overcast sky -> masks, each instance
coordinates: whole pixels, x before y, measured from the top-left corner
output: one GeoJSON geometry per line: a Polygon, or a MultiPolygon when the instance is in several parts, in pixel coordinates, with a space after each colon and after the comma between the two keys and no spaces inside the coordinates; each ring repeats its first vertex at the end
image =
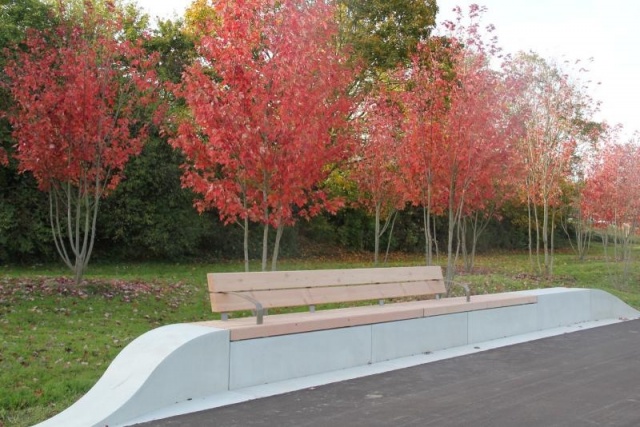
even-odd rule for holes
{"type": "Polygon", "coordinates": [[[601,111],[598,119],[605,120],[613,125],[619,123],[624,124],[626,136],[640,129],[640,31],[640,1],[636,0],[484,0],[478,1],[438,0],[440,10],[438,22],[454,17],[451,10],[458,4],[466,11],[469,4],[476,3],[486,6],[488,10],[482,22],[495,24],[500,46],[508,52],[533,50],[545,58],[561,61],[566,58],[572,60],[593,58],[588,75],[595,82],[601,82],[591,94],[602,102],[601,111]]]}
{"type": "MultiPolygon", "coordinates": [[[[599,86],[593,84],[592,96],[603,102],[598,120],[605,120],[611,124],[623,123],[627,136],[640,127],[640,0],[437,0],[440,10],[438,22],[453,18],[452,9],[458,4],[465,12],[470,4],[475,3],[488,7],[482,23],[495,25],[500,44],[506,52],[528,51],[533,50],[545,58],[561,61],[593,58],[588,76],[595,82],[602,82],[599,86]]],[[[176,14],[181,16],[191,0],[136,0],[150,16],[172,17],[176,14]]]]}

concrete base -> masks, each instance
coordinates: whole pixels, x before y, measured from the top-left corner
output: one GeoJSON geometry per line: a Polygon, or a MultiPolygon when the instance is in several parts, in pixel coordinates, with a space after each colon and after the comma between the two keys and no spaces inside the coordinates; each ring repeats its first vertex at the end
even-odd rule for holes
{"type": "Polygon", "coordinates": [[[522,292],[539,298],[537,303],[346,328],[230,342],[228,331],[196,325],[171,325],[151,331],[133,342],[117,357],[101,379],[82,399],[61,414],[39,425],[43,427],[104,426],[130,425],[137,422],[170,416],[190,408],[213,407],[245,398],[249,390],[272,390],[275,395],[284,383],[305,386],[309,379],[321,376],[328,382],[342,378],[341,372],[384,366],[404,367],[394,362],[412,358],[423,358],[446,349],[477,348],[479,343],[498,342],[508,338],[544,336],[544,331],[565,331],[573,325],[596,325],[640,317],[640,313],[606,292],[586,289],[551,288],[522,292]]]}
{"type": "Polygon", "coordinates": [[[108,426],[126,425],[128,421],[146,413],[153,412],[176,403],[205,397],[228,389],[229,361],[229,331],[186,324],[177,324],[158,328],[141,336],[129,344],[114,360],[94,387],[71,407],[54,417],[38,425],[39,427],[108,426]]]}

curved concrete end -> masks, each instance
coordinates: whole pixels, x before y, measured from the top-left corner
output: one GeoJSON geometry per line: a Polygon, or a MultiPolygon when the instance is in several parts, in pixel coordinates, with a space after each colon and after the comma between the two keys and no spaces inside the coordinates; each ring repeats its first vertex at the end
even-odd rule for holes
{"type": "Polygon", "coordinates": [[[596,289],[591,289],[591,316],[592,320],[600,320],[616,318],[619,319],[631,319],[640,318],[640,312],[625,303],[617,297],[607,292],[596,289]]]}
{"type": "Polygon", "coordinates": [[[93,388],[73,405],[66,410],[35,427],[60,427],[115,426],[145,414],[176,403],[210,395],[228,389],[229,365],[229,340],[228,331],[191,324],[176,324],[161,327],[143,334],[123,349],[93,388]]]}

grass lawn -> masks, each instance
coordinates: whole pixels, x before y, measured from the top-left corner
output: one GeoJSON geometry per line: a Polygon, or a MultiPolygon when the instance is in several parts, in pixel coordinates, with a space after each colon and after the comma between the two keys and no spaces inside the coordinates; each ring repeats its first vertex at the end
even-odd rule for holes
{"type": "MultiPolygon", "coordinates": [[[[117,354],[131,341],[145,332],[162,325],[212,319],[205,283],[207,271],[242,271],[240,262],[210,265],[198,264],[132,264],[91,265],[85,284],[76,288],[61,267],[0,267],[0,427],[33,425],[65,409],[93,386],[117,354]]],[[[624,274],[622,265],[606,261],[596,250],[585,262],[579,262],[572,254],[557,254],[555,261],[553,280],[543,280],[532,274],[528,256],[520,253],[496,254],[478,257],[475,272],[458,279],[474,283],[474,294],[556,286],[599,288],[611,292],[636,308],[640,308],[640,261],[630,265],[628,274],[624,274]]],[[[354,267],[371,266],[368,255],[339,260],[323,259],[285,260],[279,264],[281,270],[354,267]]],[[[419,256],[395,256],[390,263],[394,265],[420,265],[423,261],[419,256]]]]}

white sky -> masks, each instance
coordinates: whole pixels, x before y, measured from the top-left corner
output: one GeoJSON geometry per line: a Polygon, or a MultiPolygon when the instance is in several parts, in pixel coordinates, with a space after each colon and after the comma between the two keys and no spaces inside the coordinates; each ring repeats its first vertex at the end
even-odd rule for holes
{"type": "Polygon", "coordinates": [[[640,19],[640,0],[437,0],[440,10],[438,22],[453,18],[452,9],[458,4],[465,13],[471,3],[476,3],[487,7],[487,11],[482,20],[483,24],[495,24],[500,46],[508,53],[533,50],[546,59],[587,60],[593,56],[593,62],[587,67],[590,71],[587,76],[594,82],[601,82],[600,86],[593,85],[592,97],[602,102],[601,111],[597,119],[606,121],[612,125],[622,123],[627,137],[640,128],[640,19]]]}
{"type": "Polygon", "coordinates": [[[145,12],[149,14],[153,23],[158,15],[163,18],[173,18],[174,15],[183,16],[184,11],[193,0],[123,0],[126,2],[134,2],[145,10],[145,12]]]}
{"type": "MultiPolygon", "coordinates": [[[[640,0],[437,0],[440,11],[437,22],[453,18],[452,10],[457,4],[466,12],[470,4],[475,3],[489,8],[481,22],[495,25],[500,46],[507,52],[514,53],[521,50],[533,50],[545,58],[559,60],[594,59],[589,68],[589,79],[602,84],[598,86],[594,84],[591,94],[595,99],[602,101],[601,112],[598,119],[605,120],[611,124],[623,123],[626,136],[640,129],[640,27],[640,0]]],[[[157,16],[171,17],[175,14],[181,16],[191,0],[137,0],[138,4],[153,18],[157,16]]]]}

